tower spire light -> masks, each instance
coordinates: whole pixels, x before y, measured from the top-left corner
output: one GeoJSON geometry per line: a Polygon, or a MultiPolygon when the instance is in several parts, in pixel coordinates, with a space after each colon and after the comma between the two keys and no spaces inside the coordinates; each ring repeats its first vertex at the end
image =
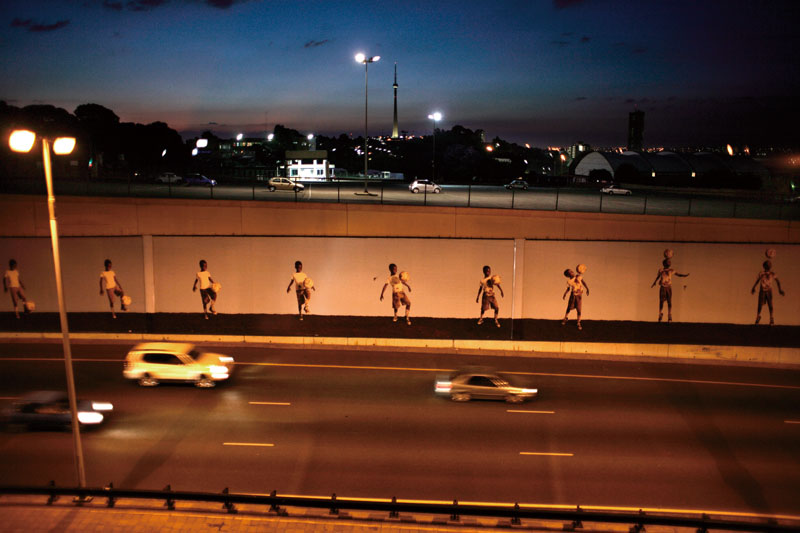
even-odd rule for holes
{"type": "Polygon", "coordinates": [[[393,123],[392,138],[396,140],[399,136],[398,121],[397,98],[397,91],[398,87],[397,78],[397,62],[395,62],[394,69],[394,82],[393,86],[394,94],[394,108],[393,123]]]}

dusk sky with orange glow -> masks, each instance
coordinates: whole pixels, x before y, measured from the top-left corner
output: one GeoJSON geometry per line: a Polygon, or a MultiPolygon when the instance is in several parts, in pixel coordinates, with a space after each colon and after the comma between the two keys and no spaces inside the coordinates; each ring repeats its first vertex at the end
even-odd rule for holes
{"type": "Polygon", "coordinates": [[[799,76],[797,58],[800,3],[793,1],[663,1],[582,0],[471,2],[161,0],[4,1],[0,26],[0,99],[11,105],[51,104],[73,112],[79,104],[96,103],[112,109],[124,122],[164,121],[187,137],[208,129],[225,138],[240,132],[257,137],[280,123],[305,133],[363,135],[364,67],[352,59],[359,50],[382,59],[369,67],[370,134],[391,134],[394,62],[398,68],[400,130],[427,135],[431,128],[427,115],[436,109],[444,114],[440,128],[458,124],[509,140],[541,146],[587,142],[596,146],[620,146],[626,143],[628,113],[636,108],[646,112],[645,144],[674,146],[714,144],[797,145],[799,76]]]}

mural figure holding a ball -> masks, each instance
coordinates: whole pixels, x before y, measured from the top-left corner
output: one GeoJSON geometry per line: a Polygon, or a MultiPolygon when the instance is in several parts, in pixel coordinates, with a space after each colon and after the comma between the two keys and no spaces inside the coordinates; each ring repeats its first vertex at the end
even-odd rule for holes
{"type": "Polygon", "coordinates": [[[295,272],[292,277],[288,286],[286,292],[289,293],[293,284],[295,285],[297,302],[298,306],[299,320],[303,321],[303,312],[309,315],[310,311],[309,303],[311,296],[311,290],[316,290],[312,280],[307,274],[303,272],[303,263],[299,260],[295,262],[295,272]]]}
{"type": "Polygon", "coordinates": [[[499,275],[492,275],[490,266],[487,265],[482,268],[484,276],[480,283],[478,293],[476,299],[477,303],[482,295],[481,306],[481,311],[479,319],[477,323],[482,325],[484,318],[484,313],[490,309],[494,309],[494,322],[499,329],[500,325],[498,318],[499,312],[499,305],[496,298],[495,289],[499,289],[501,297],[505,297],[501,284],[501,279],[499,275]]]}
{"type": "Polygon", "coordinates": [[[398,319],[397,313],[401,305],[405,307],[405,319],[407,324],[412,325],[409,316],[411,304],[410,299],[406,294],[404,290],[404,285],[411,293],[411,288],[408,282],[410,278],[408,272],[401,272],[398,276],[396,264],[392,263],[389,267],[390,274],[381,290],[380,299],[382,301],[384,297],[384,292],[388,285],[392,290],[392,305],[394,313],[393,320],[396,323],[398,319]]]}
{"type": "Polygon", "coordinates": [[[655,279],[650,288],[659,283],[659,307],[658,322],[661,322],[663,318],[663,307],[666,301],[668,308],[668,323],[672,323],[672,276],[685,277],[689,276],[689,273],[684,274],[676,272],[671,266],[671,259],[674,252],[670,249],[664,250],[664,259],[655,279]]]}
{"type": "Polygon", "coordinates": [[[751,294],[755,294],[756,287],[759,287],[757,314],[754,324],[759,324],[761,317],[761,311],[764,304],[768,305],[770,316],[769,325],[774,325],[773,308],[772,287],[773,279],[777,287],[780,295],[784,296],[785,294],[777,277],[776,273],[772,271],[772,264],[771,259],[775,257],[775,249],[768,249],[765,254],[768,259],[763,264],[763,271],[759,272],[756,280],[751,290],[751,294]]]}
{"type": "Polygon", "coordinates": [[[569,312],[575,308],[577,315],[577,328],[581,330],[582,297],[585,288],[587,297],[589,294],[589,288],[583,279],[583,275],[587,268],[583,263],[576,266],[577,274],[570,269],[564,270],[564,276],[568,278],[567,283],[567,288],[561,299],[565,299],[568,293],[570,295],[564,317],[561,325],[565,325],[568,321],[569,312]]]}

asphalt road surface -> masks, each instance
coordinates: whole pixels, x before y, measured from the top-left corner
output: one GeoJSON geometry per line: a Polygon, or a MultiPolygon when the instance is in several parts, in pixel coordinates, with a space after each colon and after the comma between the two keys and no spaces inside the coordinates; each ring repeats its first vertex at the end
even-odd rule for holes
{"type": "MultiPolygon", "coordinates": [[[[229,346],[218,349],[237,358],[236,373],[230,382],[207,390],[185,385],[163,385],[149,390],[124,381],[121,375],[125,345],[84,344],[73,347],[79,397],[113,402],[116,410],[106,426],[82,434],[89,486],[113,482],[115,487],[221,491],[225,486],[235,492],[374,497],[648,507],[798,515],[800,504],[800,371],[710,365],[656,364],[357,351],[284,349],[229,346]],[[538,400],[518,405],[495,402],[456,403],[433,396],[433,378],[446,369],[481,363],[518,373],[541,391],[538,400]]],[[[71,435],[65,431],[0,432],[0,479],[7,484],[75,484],[71,435]]],[[[60,344],[0,344],[0,395],[5,403],[29,390],[64,388],[64,368],[60,344]]]]}
{"type": "MultiPolygon", "coordinates": [[[[632,189],[633,194],[629,196],[602,194],[598,188],[577,187],[559,188],[532,186],[526,190],[509,190],[501,186],[473,185],[443,185],[441,193],[411,193],[406,182],[372,182],[368,185],[369,195],[364,195],[364,182],[305,182],[305,190],[300,192],[278,190],[269,192],[265,181],[257,185],[223,183],[215,187],[119,181],[73,181],[59,180],[56,184],[56,195],[124,196],[129,197],[163,197],[208,199],[307,202],[359,203],[498,208],[583,212],[736,218],[780,219],[800,219],[800,204],[783,202],[773,198],[760,198],[757,192],[743,192],[736,196],[719,193],[694,194],[681,190],[661,191],[632,189]]],[[[1,185],[4,192],[38,193],[44,184],[29,180],[7,180],[1,185]]]]}

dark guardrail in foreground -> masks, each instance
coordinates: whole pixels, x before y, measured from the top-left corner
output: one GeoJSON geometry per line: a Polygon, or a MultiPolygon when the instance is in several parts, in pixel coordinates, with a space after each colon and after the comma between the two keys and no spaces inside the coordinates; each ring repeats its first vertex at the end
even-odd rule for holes
{"type": "Polygon", "coordinates": [[[701,513],[676,513],[633,511],[614,511],[577,507],[569,508],[541,505],[497,504],[491,505],[477,504],[443,503],[377,499],[359,499],[337,498],[335,493],[329,498],[301,496],[280,496],[275,490],[269,495],[231,494],[226,487],[221,493],[172,491],[169,485],[162,490],[131,490],[114,488],[113,484],[100,488],[59,487],[53,481],[47,486],[0,486],[0,495],[39,495],[48,497],[46,503],[50,505],[62,496],[74,496],[76,505],[87,503],[92,498],[104,498],[107,507],[114,507],[119,499],[150,500],[163,500],[167,510],[174,510],[177,501],[219,503],[227,513],[237,513],[237,504],[269,506],[269,511],[281,515],[287,515],[286,507],[326,509],[333,515],[338,515],[341,510],[375,511],[388,513],[387,518],[399,518],[400,513],[450,516],[448,521],[456,523],[464,516],[510,519],[511,525],[518,525],[522,519],[537,520],[567,521],[564,530],[573,530],[583,527],[583,522],[598,523],[630,524],[631,533],[643,532],[646,526],[669,526],[695,529],[699,532],[714,530],[758,532],[797,532],[800,528],[800,521],[778,520],[770,518],[756,518],[745,520],[739,517],[713,516],[701,513]]]}

